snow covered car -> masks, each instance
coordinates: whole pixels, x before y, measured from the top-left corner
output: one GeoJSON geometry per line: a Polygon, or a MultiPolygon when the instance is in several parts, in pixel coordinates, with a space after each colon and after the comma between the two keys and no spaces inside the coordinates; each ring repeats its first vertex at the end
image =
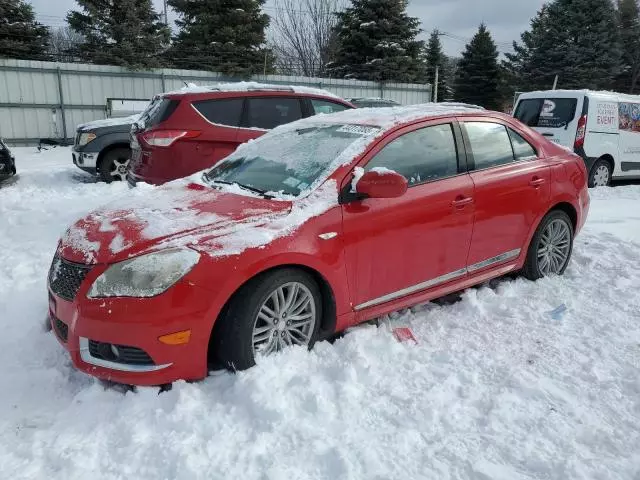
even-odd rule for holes
{"type": "Polygon", "coordinates": [[[48,278],[51,323],[61,344],[69,351],[74,365],[88,374],[126,384],[153,385],[204,378],[213,362],[239,371],[253,366],[261,357],[294,344],[307,347],[353,325],[517,271],[530,279],[563,274],[570,260],[574,237],[584,224],[589,208],[586,167],[580,157],[554,144],[508,115],[466,108],[420,105],[411,107],[347,111],[304,119],[281,127],[241,147],[210,170],[154,188],[146,188],[91,213],[68,229],[57,247],[48,278]]]}
{"type": "Polygon", "coordinates": [[[8,147],[4,142],[2,138],[0,138],[0,181],[4,180],[16,174],[16,170],[15,159],[8,147]]]}
{"type": "Polygon", "coordinates": [[[126,179],[126,175],[131,156],[130,141],[130,132],[132,124],[141,116],[137,114],[128,117],[104,119],[78,125],[72,153],[73,163],[84,171],[97,176],[105,182],[122,181],[126,179]]]}

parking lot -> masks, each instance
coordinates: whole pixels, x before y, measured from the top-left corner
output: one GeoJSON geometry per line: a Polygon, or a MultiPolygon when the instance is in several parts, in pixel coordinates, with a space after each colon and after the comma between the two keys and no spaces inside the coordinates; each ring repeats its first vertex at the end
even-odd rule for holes
{"type": "Polygon", "coordinates": [[[464,293],[460,301],[449,305],[429,304],[383,318],[380,325],[357,327],[332,344],[324,342],[310,352],[297,347],[265,359],[259,366],[239,374],[218,374],[198,383],[179,383],[160,395],[156,387],[123,393],[74,370],[65,351],[43,326],[47,313],[46,276],[57,241],[68,225],[92,209],[119,197],[137,194],[124,183],[101,184],[72,165],[68,147],[39,152],[34,148],[15,148],[19,176],[0,187],[0,322],[0,371],[5,384],[0,400],[0,461],[3,478],[89,478],[98,470],[103,478],[174,479],[277,478],[392,478],[617,479],[633,479],[640,475],[640,257],[640,184],[593,190],[590,218],[575,244],[574,257],[565,276],[532,283],[523,279],[504,279],[464,293]],[[411,326],[419,344],[398,344],[390,330],[397,326],[411,326]]]}

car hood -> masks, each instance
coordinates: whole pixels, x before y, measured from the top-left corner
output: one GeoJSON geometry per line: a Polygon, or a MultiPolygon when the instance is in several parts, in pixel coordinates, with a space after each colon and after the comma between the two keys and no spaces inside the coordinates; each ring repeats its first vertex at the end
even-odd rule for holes
{"type": "Polygon", "coordinates": [[[97,120],[78,125],[76,129],[79,132],[86,132],[104,129],[110,129],[113,131],[129,131],[132,124],[140,118],[140,113],[126,117],[117,117],[97,120]]]}
{"type": "Polygon", "coordinates": [[[178,181],[160,187],[142,186],[132,190],[131,194],[117,200],[79,220],[66,231],[61,240],[59,250],[62,257],[73,262],[88,264],[117,262],[133,256],[167,248],[182,247],[203,248],[227,254],[239,252],[260,240],[261,227],[270,226],[267,230],[273,230],[272,235],[289,223],[281,219],[288,217],[292,209],[292,202],[272,200],[221,191],[210,187],[178,181]],[[248,229],[253,229],[250,239],[244,232],[248,229]]]}

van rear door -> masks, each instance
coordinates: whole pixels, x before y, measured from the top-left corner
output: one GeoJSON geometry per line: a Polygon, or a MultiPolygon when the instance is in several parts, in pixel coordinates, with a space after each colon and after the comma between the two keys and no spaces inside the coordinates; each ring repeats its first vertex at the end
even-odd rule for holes
{"type": "Polygon", "coordinates": [[[573,149],[579,118],[582,106],[582,98],[577,97],[561,97],[555,98],[550,97],[523,98],[519,100],[514,113],[514,117],[534,129],[553,142],[564,146],[573,149]]]}

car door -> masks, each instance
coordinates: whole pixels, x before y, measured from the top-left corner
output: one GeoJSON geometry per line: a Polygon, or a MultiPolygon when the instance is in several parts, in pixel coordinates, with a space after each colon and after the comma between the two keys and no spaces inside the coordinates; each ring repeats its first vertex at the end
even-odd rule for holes
{"type": "Polygon", "coordinates": [[[526,139],[526,133],[516,131],[516,127],[505,122],[484,118],[460,119],[467,149],[471,179],[474,185],[474,226],[467,264],[470,275],[512,261],[523,252],[529,233],[542,212],[548,208],[550,193],[550,167],[536,150],[531,139],[526,139]]]}
{"type": "MultiPolygon", "coordinates": [[[[472,233],[473,207],[473,183],[465,170],[464,149],[458,127],[454,122],[426,123],[405,128],[384,140],[365,157],[360,165],[367,171],[377,167],[386,167],[408,178],[409,188],[403,197],[391,199],[354,199],[343,204],[343,230],[350,294],[354,310],[360,311],[459,279],[466,275],[465,264],[472,233]]],[[[342,188],[349,189],[351,178],[347,178],[342,188]]]]}
{"type": "Polygon", "coordinates": [[[180,158],[183,172],[196,172],[213,165],[233,152],[237,147],[238,143],[237,138],[245,99],[241,97],[232,97],[230,98],[219,98],[193,101],[191,106],[203,121],[200,135],[192,141],[185,143],[182,147],[189,150],[183,150],[180,158]]]}
{"type": "Polygon", "coordinates": [[[238,132],[237,143],[240,144],[259,137],[268,131],[278,126],[298,120],[303,117],[301,100],[297,97],[275,96],[260,97],[258,96],[250,96],[246,98],[245,109],[241,123],[242,127],[238,132]]]}

